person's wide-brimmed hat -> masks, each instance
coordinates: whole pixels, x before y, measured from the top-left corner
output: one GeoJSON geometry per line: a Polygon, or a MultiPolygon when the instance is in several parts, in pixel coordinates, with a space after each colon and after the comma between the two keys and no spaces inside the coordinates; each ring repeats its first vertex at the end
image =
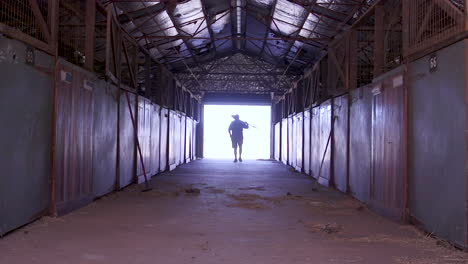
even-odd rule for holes
{"type": "Polygon", "coordinates": [[[233,118],[239,118],[239,115],[237,114],[232,115],[233,118]]]}

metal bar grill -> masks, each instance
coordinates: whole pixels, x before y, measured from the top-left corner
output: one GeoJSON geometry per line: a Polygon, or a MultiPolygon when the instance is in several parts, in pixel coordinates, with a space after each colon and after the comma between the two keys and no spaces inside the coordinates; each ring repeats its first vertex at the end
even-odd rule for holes
{"type": "Polygon", "coordinates": [[[406,56],[422,51],[459,34],[465,31],[465,0],[404,0],[403,5],[405,13],[405,27],[406,27],[404,48],[406,56]]]}

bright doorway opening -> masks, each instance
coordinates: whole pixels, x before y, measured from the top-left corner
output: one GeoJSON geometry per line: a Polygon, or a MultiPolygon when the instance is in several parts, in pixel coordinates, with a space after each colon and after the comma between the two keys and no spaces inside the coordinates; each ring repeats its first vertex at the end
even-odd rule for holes
{"type": "Polygon", "coordinates": [[[241,120],[249,123],[250,128],[244,130],[243,159],[266,159],[270,158],[270,144],[271,106],[228,105],[204,105],[204,157],[218,159],[233,159],[233,151],[231,141],[228,132],[228,128],[233,119],[231,115],[238,114],[241,120]]]}

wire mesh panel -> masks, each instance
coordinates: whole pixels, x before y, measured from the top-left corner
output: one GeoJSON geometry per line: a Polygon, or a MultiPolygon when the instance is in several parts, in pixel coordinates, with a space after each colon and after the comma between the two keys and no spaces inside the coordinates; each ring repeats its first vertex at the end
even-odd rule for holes
{"type": "Polygon", "coordinates": [[[0,3],[0,23],[16,29],[41,41],[46,42],[46,33],[44,27],[41,28],[41,19],[47,26],[48,22],[48,9],[49,5],[47,0],[36,0],[32,1],[26,0],[2,0],[0,3]],[[42,18],[35,17],[34,10],[38,10],[42,18]],[[34,9],[31,4],[35,5],[34,9]]]}
{"type": "Polygon", "coordinates": [[[371,30],[367,30],[364,25],[361,29],[359,28],[356,30],[357,48],[356,52],[357,56],[356,60],[357,74],[357,88],[371,83],[374,77],[374,32],[371,30]]]}
{"type": "Polygon", "coordinates": [[[385,20],[384,52],[384,72],[389,71],[401,65],[402,64],[403,42],[403,34],[402,27],[403,29],[402,8],[402,1],[400,0],[386,1],[384,6],[385,14],[385,20]]]}
{"type": "Polygon", "coordinates": [[[79,66],[84,66],[85,60],[85,29],[86,7],[86,1],[66,0],[61,0],[59,6],[59,47],[58,51],[60,56],[67,60],[67,61],[79,66]]]}
{"type": "Polygon", "coordinates": [[[94,63],[94,71],[99,74],[105,75],[106,48],[107,32],[107,19],[106,14],[97,11],[95,17],[95,34],[94,63]]]}
{"type": "Polygon", "coordinates": [[[465,30],[465,0],[407,0],[403,2],[404,18],[406,30],[405,39],[405,55],[410,55],[419,52],[459,34],[465,30]]]}

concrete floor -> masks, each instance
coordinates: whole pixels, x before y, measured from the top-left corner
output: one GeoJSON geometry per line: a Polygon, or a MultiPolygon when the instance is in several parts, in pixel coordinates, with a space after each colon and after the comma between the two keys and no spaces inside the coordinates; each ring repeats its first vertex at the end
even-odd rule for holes
{"type": "Polygon", "coordinates": [[[398,225],[373,213],[358,202],[338,192],[321,188],[318,192],[312,192],[313,182],[310,178],[292,171],[284,165],[270,161],[247,161],[241,164],[234,164],[230,162],[203,160],[184,165],[172,172],[163,174],[153,179],[151,183],[156,189],[145,193],[138,191],[143,187],[134,185],[120,192],[109,195],[82,209],[57,219],[47,217],[14,232],[0,240],[0,263],[45,263],[50,264],[99,263],[130,264],[165,263],[217,263],[254,264],[321,263],[468,263],[468,256],[426,236],[412,227],[398,225]],[[185,192],[189,188],[201,190],[200,194],[185,192]]]}

